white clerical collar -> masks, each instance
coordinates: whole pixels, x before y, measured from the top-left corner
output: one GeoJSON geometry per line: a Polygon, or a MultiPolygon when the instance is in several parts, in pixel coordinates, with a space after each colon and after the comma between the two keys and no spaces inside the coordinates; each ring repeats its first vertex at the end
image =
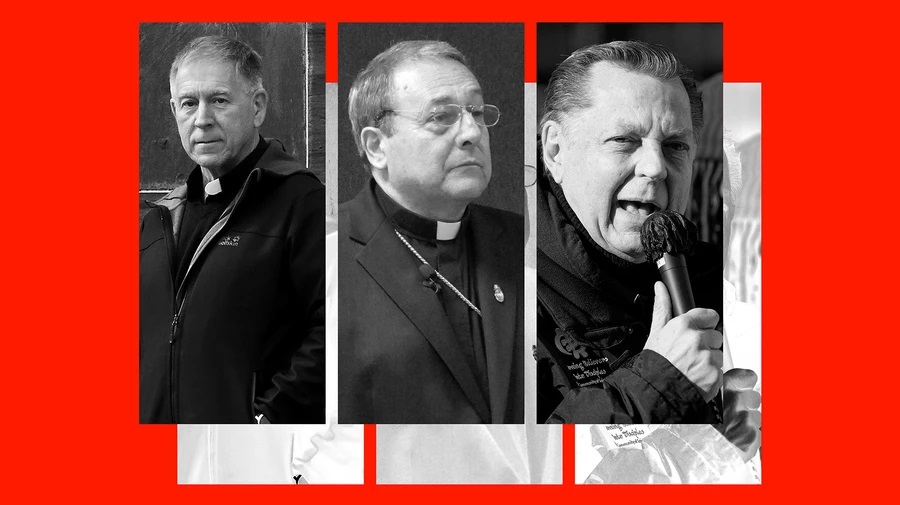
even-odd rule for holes
{"type": "Polygon", "coordinates": [[[205,197],[216,195],[222,192],[222,188],[221,183],[219,178],[213,180],[206,184],[204,189],[205,193],[205,197]]]}
{"type": "Polygon", "coordinates": [[[204,187],[204,203],[209,196],[217,195],[222,192],[222,187],[220,178],[213,178],[213,174],[208,168],[200,167],[202,176],[204,181],[208,181],[204,187]]]}
{"type": "Polygon", "coordinates": [[[436,240],[445,241],[454,240],[458,235],[466,214],[458,221],[450,222],[440,221],[425,217],[403,207],[386,194],[382,188],[373,182],[375,196],[385,213],[396,229],[401,231],[408,236],[414,237],[420,240],[432,241],[436,240]]]}
{"type": "Polygon", "coordinates": [[[455,239],[459,231],[461,225],[461,221],[453,222],[447,222],[437,221],[436,238],[438,240],[451,240],[455,239]]]}

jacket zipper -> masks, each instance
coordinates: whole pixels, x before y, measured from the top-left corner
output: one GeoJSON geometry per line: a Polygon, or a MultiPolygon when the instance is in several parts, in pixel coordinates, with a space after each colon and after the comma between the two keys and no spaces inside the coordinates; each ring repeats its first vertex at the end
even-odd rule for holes
{"type": "Polygon", "coordinates": [[[181,314],[184,304],[183,299],[173,318],[169,342],[169,350],[170,392],[170,410],[172,419],[172,423],[177,423],[178,415],[178,393],[176,373],[177,369],[176,358],[176,345],[178,334],[179,325],[181,318],[181,314]]]}
{"type": "MultiPolygon", "coordinates": [[[[175,314],[173,319],[169,342],[170,346],[169,372],[170,382],[170,411],[173,423],[178,423],[177,398],[178,390],[176,382],[176,346],[178,342],[178,333],[179,325],[182,321],[182,314],[187,293],[188,280],[193,267],[197,262],[202,253],[217,234],[224,228],[237,205],[242,199],[254,175],[261,171],[256,167],[251,173],[234,200],[228,205],[219,219],[204,236],[193,255],[181,283],[177,288],[173,307],[175,314]]],[[[169,249],[170,255],[170,265],[174,265],[174,234],[171,221],[164,228],[165,237],[172,233],[172,245],[169,249]]]]}
{"type": "Polygon", "coordinates": [[[251,419],[256,420],[259,424],[259,420],[256,417],[256,413],[254,409],[255,396],[257,376],[257,371],[252,372],[251,388],[250,403],[250,407],[251,419]]]}
{"type": "Polygon", "coordinates": [[[245,184],[235,198],[223,212],[222,216],[219,219],[204,236],[193,255],[181,284],[177,290],[176,301],[180,299],[182,307],[185,296],[181,296],[182,290],[186,288],[192,269],[204,251],[216,235],[224,228],[237,205],[242,199],[253,175],[259,171],[258,167],[252,171],[245,184]]]}

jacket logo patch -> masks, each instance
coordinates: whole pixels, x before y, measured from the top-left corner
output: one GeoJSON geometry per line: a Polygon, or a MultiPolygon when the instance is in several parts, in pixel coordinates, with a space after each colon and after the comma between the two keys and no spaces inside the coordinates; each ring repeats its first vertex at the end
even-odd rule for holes
{"type": "Polygon", "coordinates": [[[588,356],[585,346],[579,343],[561,328],[556,328],[555,343],[559,351],[567,355],[571,355],[576,359],[587,358],[588,356]]]}
{"type": "Polygon", "coordinates": [[[223,236],[220,240],[217,245],[222,246],[226,246],[237,247],[241,238],[238,234],[234,236],[223,236]]]}

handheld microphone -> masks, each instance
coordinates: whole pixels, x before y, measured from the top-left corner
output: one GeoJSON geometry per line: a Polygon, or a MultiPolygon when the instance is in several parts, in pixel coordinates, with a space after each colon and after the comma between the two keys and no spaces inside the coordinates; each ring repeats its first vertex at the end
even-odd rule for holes
{"type": "Polygon", "coordinates": [[[662,280],[669,292],[672,302],[674,316],[679,316],[694,308],[695,305],[685,258],[693,253],[694,245],[698,240],[698,232],[696,226],[679,213],[672,211],[660,211],[652,214],[646,219],[641,228],[641,243],[647,258],[657,264],[662,280]]]}
{"type": "Polygon", "coordinates": [[[418,266],[421,275],[426,279],[422,281],[422,285],[432,290],[437,295],[441,290],[441,285],[435,281],[436,276],[435,273],[435,269],[428,264],[424,263],[418,266]]]}
{"type": "MultiPolygon", "coordinates": [[[[672,301],[673,315],[677,317],[696,307],[694,300],[685,258],[693,253],[694,245],[698,240],[698,232],[695,224],[687,219],[682,214],[672,211],[660,211],[652,214],[646,219],[641,228],[641,244],[648,259],[655,262],[672,301]]],[[[721,390],[712,401],[718,424],[723,422],[723,394],[721,390]]]]}

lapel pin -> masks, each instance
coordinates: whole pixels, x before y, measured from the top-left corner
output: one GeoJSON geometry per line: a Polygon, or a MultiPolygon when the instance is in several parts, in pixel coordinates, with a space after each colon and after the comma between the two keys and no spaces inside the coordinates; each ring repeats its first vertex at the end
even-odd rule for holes
{"type": "Polygon", "coordinates": [[[493,287],[494,292],[494,296],[497,301],[502,303],[505,299],[504,294],[501,288],[496,284],[494,284],[493,287]]]}

